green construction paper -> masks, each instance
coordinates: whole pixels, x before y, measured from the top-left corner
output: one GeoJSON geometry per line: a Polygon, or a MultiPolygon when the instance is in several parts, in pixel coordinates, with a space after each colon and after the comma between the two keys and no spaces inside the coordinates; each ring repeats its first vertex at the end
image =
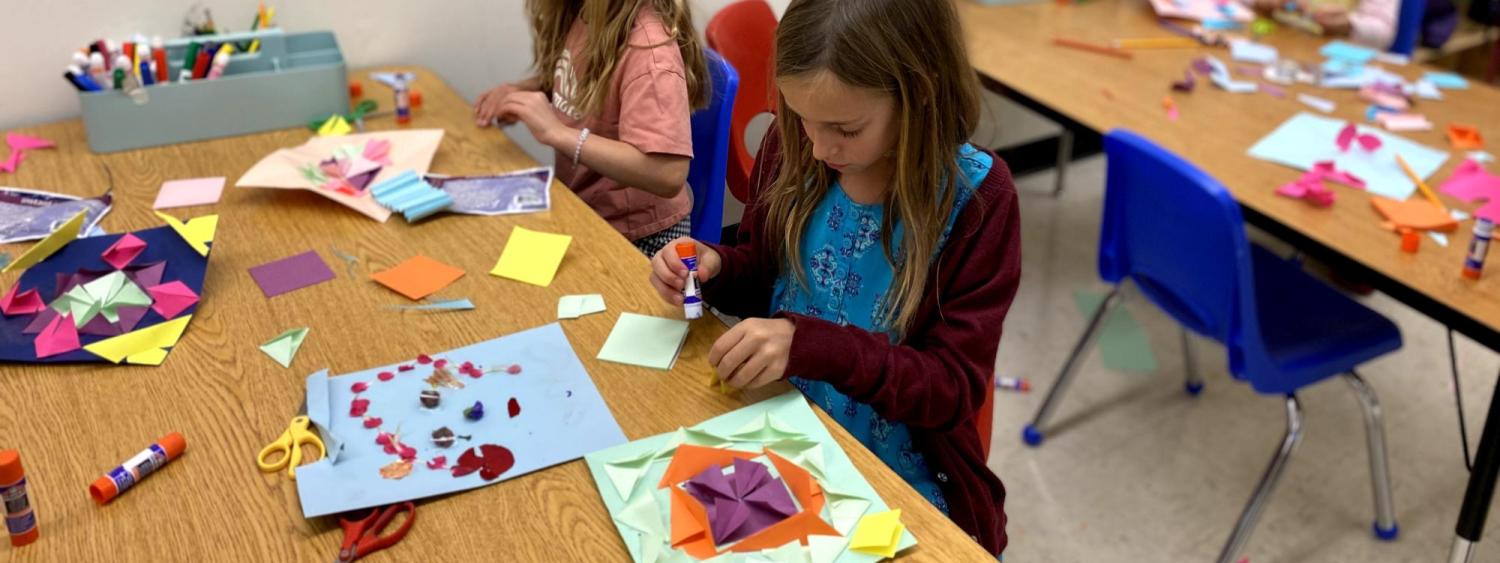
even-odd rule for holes
{"type": "MultiPolygon", "coordinates": [[[[664,433],[595,452],[584,457],[602,498],[633,560],[639,563],[657,563],[663,559],[646,559],[645,542],[661,542],[669,533],[650,538],[633,525],[647,526],[638,520],[639,497],[652,497],[658,506],[661,522],[668,522],[667,505],[661,496],[667,489],[650,486],[636,486],[627,500],[613,483],[607,466],[612,462],[619,463],[651,456],[652,460],[638,479],[654,485],[660,481],[670,462],[670,455],[656,455],[665,450],[675,449],[674,441],[710,441],[722,436],[729,437],[723,446],[744,451],[757,451],[772,443],[789,440],[746,440],[732,436],[748,429],[757,431],[769,428],[774,433],[795,433],[799,442],[815,442],[821,446],[826,479],[818,479],[827,494],[830,487],[835,491],[821,516],[832,523],[832,507],[839,504],[841,516],[853,512],[858,503],[854,500],[866,500],[871,504],[860,512],[884,511],[890,508],[853,465],[799,392],[795,390],[725,414],[677,432],[664,433]],[[631,511],[624,517],[633,524],[622,523],[619,519],[628,506],[631,511]]],[[[846,550],[846,538],[819,540],[820,536],[811,536],[809,546],[814,561],[848,563],[875,561],[875,557],[846,550]]],[[[898,549],[905,549],[917,543],[910,530],[903,532],[898,549]]],[[[682,553],[674,548],[666,559],[677,562],[682,553]]],[[[732,558],[728,560],[756,560],[762,553],[732,558]]]]}
{"type": "Polygon", "coordinates": [[[261,350],[282,366],[289,368],[294,358],[304,341],[310,329],[306,328],[295,328],[286,331],[260,346],[261,350]]]}
{"type": "Polygon", "coordinates": [[[749,422],[728,437],[736,440],[770,442],[805,439],[805,435],[794,428],[788,426],[767,413],[763,418],[749,422]]]}
{"type": "Polygon", "coordinates": [[[558,319],[574,319],[586,315],[606,311],[604,297],[599,294],[589,294],[587,295],[569,295],[561,297],[558,304],[558,319]]]}
{"type": "Polygon", "coordinates": [[[807,470],[817,479],[826,479],[826,473],[824,469],[824,456],[821,443],[813,441],[792,439],[765,443],[765,447],[807,470]]]}
{"type": "Polygon", "coordinates": [[[666,513],[664,507],[659,505],[654,494],[639,494],[632,498],[615,516],[616,521],[644,533],[648,537],[664,538],[668,536],[668,529],[664,517],[666,513]]]}
{"type": "Polygon", "coordinates": [[[670,371],[686,338],[689,324],[684,321],[627,313],[622,313],[597,356],[601,360],[670,371]]]}
{"type": "Polygon", "coordinates": [[[847,537],[827,536],[810,536],[808,546],[810,563],[832,563],[845,553],[848,543],[847,537]]]}
{"type": "Polygon", "coordinates": [[[616,493],[623,498],[630,498],[633,491],[641,476],[656,457],[655,452],[646,452],[640,455],[630,458],[611,461],[606,463],[604,468],[610,481],[614,485],[616,493]]]}
{"type": "Polygon", "coordinates": [[[96,315],[101,315],[110,323],[118,322],[118,307],[125,306],[145,307],[153,304],[153,299],[121,271],[117,270],[90,282],[76,286],[54,301],[50,306],[60,314],[73,314],[76,327],[82,327],[96,315]]]}
{"type": "Polygon", "coordinates": [[[851,533],[861,517],[868,511],[872,504],[869,500],[856,495],[843,492],[830,488],[824,488],[824,494],[828,502],[830,520],[835,529],[846,536],[851,533]]]}
{"type": "MultiPolygon", "coordinates": [[[[1114,308],[1103,321],[1097,341],[1097,345],[1104,365],[1111,370],[1133,373],[1154,373],[1158,368],[1157,361],[1151,348],[1148,336],[1125,307],[1121,305],[1114,308]]],[[[1101,305],[1106,297],[1100,293],[1076,290],[1074,294],[1075,303],[1087,322],[1101,305]]]]}
{"type": "Polygon", "coordinates": [[[763,558],[775,563],[806,563],[807,556],[803,546],[798,541],[792,541],[777,548],[762,550],[759,555],[763,558]]]}
{"type": "Polygon", "coordinates": [[[656,452],[653,457],[657,459],[668,458],[674,454],[678,446],[685,444],[716,448],[722,448],[731,445],[733,441],[715,434],[691,428],[679,428],[661,449],[656,452]]]}

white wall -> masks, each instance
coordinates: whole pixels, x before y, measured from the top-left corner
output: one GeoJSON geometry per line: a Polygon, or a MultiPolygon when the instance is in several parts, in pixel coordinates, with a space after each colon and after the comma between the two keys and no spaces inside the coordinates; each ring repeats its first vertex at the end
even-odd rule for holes
{"type": "MultiPolygon", "coordinates": [[[[440,75],[469,101],[492,85],[524,76],[530,64],[531,41],[521,0],[442,0],[436,3],[407,0],[331,0],[290,2],[273,0],[278,25],[289,31],[334,30],[350,67],[411,63],[424,65],[440,75]]],[[[73,88],[60,77],[74,50],[101,37],[120,39],[139,33],[169,37],[180,35],[181,22],[190,6],[198,2],[212,10],[218,27],[244,31],[254,10],[254,3],[246,0],[150,0],[144,3],[101,0],[5,0],[0,21],[0,53],[7,54],[0,76],[0,130],[75,117],[79,110],[73,88]]],[[[713,14],[733,0],[692,0],[694,20],[701,30],[713,14]]],[[[508,131],[532,155],[550,164],[553,155],[517,126],[508,131]]],[[[770,0],[778,16],[790,0],[770,0]]]]}

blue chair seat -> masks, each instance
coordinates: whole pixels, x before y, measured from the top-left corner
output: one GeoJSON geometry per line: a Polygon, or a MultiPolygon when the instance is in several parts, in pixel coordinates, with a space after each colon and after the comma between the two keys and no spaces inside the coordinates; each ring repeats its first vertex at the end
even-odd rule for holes
{"type": "Polygon", "coordinates": [[[1251,254],[1255,283],[1256,303],[1264,345],[1270,360],[1276,367],[1276,377],[1253,379],[1250,383],[1259,393],[1290,393],[1324,378],[1350,371],[1359,365],[1401,347],[1401,336],[1396,325],[1378,313],[1358,303],[1302,271],[1300,263],[1283,259],[1258,245],[1251,244],[1251,254]]]}

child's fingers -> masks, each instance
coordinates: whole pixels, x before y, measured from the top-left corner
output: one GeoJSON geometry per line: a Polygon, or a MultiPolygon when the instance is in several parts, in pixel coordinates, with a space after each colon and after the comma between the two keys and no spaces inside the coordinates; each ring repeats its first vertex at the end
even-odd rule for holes
{"type": "Polygon", "coordinates": [[[653,275],[650,280],[653,286],[665,302],[674,305],[680,305],[682,301],[683,297],[680,290],[675,290],[669,286],[658,277],[653,275]]]}
{"type": "Polygon", "coordinates": [[[745,363],[733,374],[725,382],[733,387],[741,389],[759,387],[756,383],[764,373],[769,364],[769,354],[759,353],[752,353],[745,363]]]}
{"type": "MultiPolygon", "coordinates": [[[[718,338],[711,348],[709,354],[708,359],[711,366],[718,367],[720,366],[725,355],[741,341],[745,335],[745,331],[742,323],[731,328],[718,338]]],[[[725,372],[721,370],[719,372],[721,379],[725,372]]]]}
{"type": "Polygon", "coordinates": [[[653,280],[659,281],[672,290],[681,292],[686,282],[684,272],[677,271],[672,268],[669,260],[659,254],[652,262],[653,272],[653,280]]]}
{"type": "Polygon", "coordinates": [[[747,362],[752,358],[757,348],[749,337],[741,339],[729,350],[722,356],[717,366],[717,371],[721,379],[727,382],[736,375],[736,372],[742,370],[747,362]]]}

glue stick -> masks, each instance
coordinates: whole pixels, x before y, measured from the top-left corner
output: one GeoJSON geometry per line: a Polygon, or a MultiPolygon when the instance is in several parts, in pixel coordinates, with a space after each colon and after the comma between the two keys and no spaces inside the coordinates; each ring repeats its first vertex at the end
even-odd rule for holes
{"type": "Polygon", "coordinates": [[[703,314],[703,307],[697,279],[697,265],[696,242],[683,242],[677,244],[675,248],[677,254],[688,270],[687,282],[684,286],[684,305],[685,317],[690,320],[701,318],[703,314]]]}
{"type": "Polygon", "coordinates": [[[1465,278],[1476,280],[1480,278],[1486,257],[1494,226],[1491,221],[1481,218],[1476,218],[1474,223],[1473,236],[1463,268],[1462,274],[1465,278]]]}
{"type": "Polygon", "coordinates": [[[36,516],[28,495],[27,485],[18,452],[14,450],[0,450],[0,499],[4,505],[6,527],[9,532],[12,545],[18,547],[33,543],[38,537],[39,533],[36,523],[36,516]]]}
{"type": "Polygon", "coordinates": [[[185,441],[180,433],[173,432],[95,480],[89,487],[90,495],[100,505],[106,504],[155,471],[181,455],[185,448],[185,441]]]}
{"type": "Polygon", "coordinates": [[[405,81],[398,80],[394,88],[395,94],[395,102],[396,120],[399,125],[406,125],[410,123],[411,119],[411,105],[409,89],[405,81]]]}

